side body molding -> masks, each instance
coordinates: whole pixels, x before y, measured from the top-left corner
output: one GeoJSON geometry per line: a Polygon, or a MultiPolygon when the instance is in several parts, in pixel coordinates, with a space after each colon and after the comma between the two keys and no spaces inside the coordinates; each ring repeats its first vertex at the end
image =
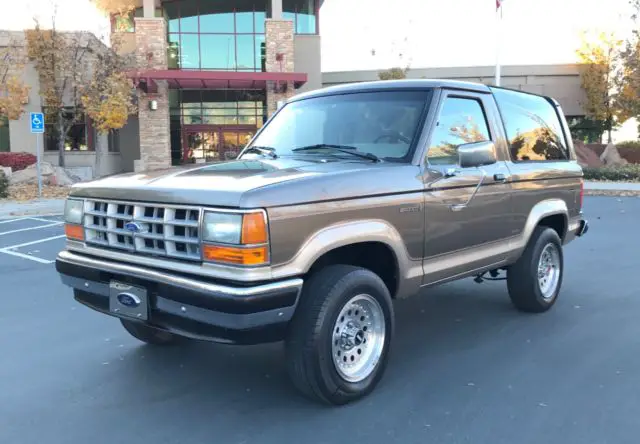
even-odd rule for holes
{"type": "Polygon", "coordinates": [[[331,251],[344,246],[367,242],[379,242],[389,247],[394,254],[398,265],[398,278],[399,283],[396,296],[403,297],[413,294],[419,290],[423,273],[421,258],[410,258],[400,233],[390,224],[383,220],[358,220],[354,221],[343,222],[328,226],[310,236],[299,250],[292,260],[285,264],[272,268],[272,276],[276,279],[305,274],[320,257],[331,251]]]}

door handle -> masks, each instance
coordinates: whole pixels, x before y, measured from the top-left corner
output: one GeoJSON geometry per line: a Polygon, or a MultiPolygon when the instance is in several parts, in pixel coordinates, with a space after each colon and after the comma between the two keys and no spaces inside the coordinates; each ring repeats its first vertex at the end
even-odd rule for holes
{"type": "Polygon", "coordinates": [[[502,173],[495,173],[493,177],[495,182],[506,182],[508,178],[507,175],[506,175],[502,173]]]}

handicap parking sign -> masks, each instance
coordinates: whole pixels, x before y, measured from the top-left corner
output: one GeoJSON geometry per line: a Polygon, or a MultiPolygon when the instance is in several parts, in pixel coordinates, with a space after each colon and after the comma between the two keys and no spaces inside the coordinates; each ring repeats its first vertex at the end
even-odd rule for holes
{"type": "Polygon", "coordinates": [[[44,117],[43,113],[38,113],[32,112],[31,114],[30,112],[30,117],[31,133],[44,133],[44,117]]]}

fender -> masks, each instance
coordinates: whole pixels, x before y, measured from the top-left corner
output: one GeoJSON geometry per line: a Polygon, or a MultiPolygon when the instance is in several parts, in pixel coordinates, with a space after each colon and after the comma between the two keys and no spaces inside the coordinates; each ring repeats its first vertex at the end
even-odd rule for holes
{"type": "Polygon", "coordinates": [[[272,269],[272,277],[276,279],[305,274],[321,256],[335,249],[348,245],[366,242],[379,242],[389,247],[396,257],[399,274],[399,283],[398,294],[404,294],[417,284],[418,289],[423,275],[421,259],[410,258],[401,236],[395,228],[386,221],[377,219],[372,220],[368,219],[336,223],[324,228],[308,237],[306,241],[291,261],[272,269]]]}
{"type": "Polygon", "coordinates": [[[511,259],[515,261],[526,247],[532,235],[534,230],[541,220],[549,216],[561,214],[565,220],[565,231],[559,234],[561,238],[565,238],[568,227],[568,216],[569,212],[566,202],[561,199],[548,199],[537,203],[531,210],[527,219],[523,230],[520,235],[515,237],[511,243],[510,248],[512,256],[511,259]]]}

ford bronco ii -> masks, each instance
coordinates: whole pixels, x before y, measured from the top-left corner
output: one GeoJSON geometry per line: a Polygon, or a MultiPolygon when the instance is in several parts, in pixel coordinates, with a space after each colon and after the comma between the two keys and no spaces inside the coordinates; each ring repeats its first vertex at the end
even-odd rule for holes
{"type": "Polygon", "coordinates": [[[235,160],[111,177],[73,186],[65,207],[67,246],[57,257],[56,268],[78,302],[119,319],[126,330],[137,339],[155,345],[176,344],[188,338],[239,344],[252,344],[284,340],[288,372],[295,386],[307,396],[331,404],[344,404],[369,394],[381,379],[389,357],[394,330],[393,300],[415,295],[425,288],[464,277],[495,278],[505,273],[509,297],[519,311],[544,312],[555,304],[563,281],[563,247],[588,230],[582,215],[583,180],[560,104],[552,98],[478,84],[435,80],[400,80],[337,86],[299,95],[286,102],[257,133],[235,160]]]}

